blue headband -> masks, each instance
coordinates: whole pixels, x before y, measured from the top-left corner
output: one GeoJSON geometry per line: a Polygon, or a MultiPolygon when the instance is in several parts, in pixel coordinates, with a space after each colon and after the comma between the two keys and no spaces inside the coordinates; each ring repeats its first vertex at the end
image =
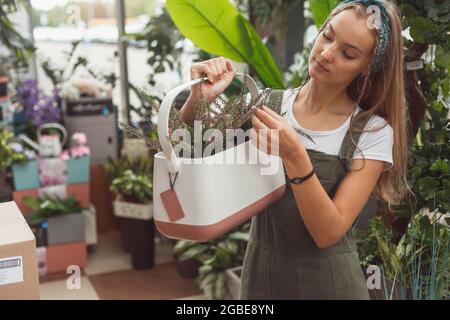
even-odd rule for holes
{"type": "Polygon", "coordinates": [[[389,45],[389,38],[391,30],[391,26],[390,19],[385,6],[383,2],[379,0],[344,0],[338,5],[340,6],[345,4],[354,3],[360,3],[367,7],[371,5],[377,6],[380,10],[381,20],[381,24],[378,30],[378,41],[372,63],[372,70],[375,72],[379,71],[382,68],[386,52],[389,45]]]}

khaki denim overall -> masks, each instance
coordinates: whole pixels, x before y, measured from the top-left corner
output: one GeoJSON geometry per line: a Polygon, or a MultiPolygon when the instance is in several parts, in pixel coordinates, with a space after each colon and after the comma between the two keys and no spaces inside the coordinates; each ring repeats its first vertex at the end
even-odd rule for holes
{"type": "MultiPolygon", "coordinates": [[[[248,243],[243,266],[241,288],[241,299],[369,299],[365,278],[361,268],[355,245],[351,236],[352,229],[338,242],[332,246],[324,249],[318,248],[306,228],[299,213],[291,185],[287,182],[285,192],[280,200],[269,207],[252,219],[250,233],[250,239],[248,243]]],[[[314,167],[317,177],[332,200],[340,182],[350,169],[352,156],[355,148],[351,141],[349,129],[346,134],[340,149],[340,155],[331,155],[311,149],[306,149],[314,167]]],[[[362,130],[367,122],[366,118],[357,122],[353,121],[353,126],[357,129],[353,133],[353,138],[357,144],[362,130]]],[[[271,99],[278,99],[280,103],[277,108],[281,107],[282,90],[276,90],[271,93],[271,99]]]]}

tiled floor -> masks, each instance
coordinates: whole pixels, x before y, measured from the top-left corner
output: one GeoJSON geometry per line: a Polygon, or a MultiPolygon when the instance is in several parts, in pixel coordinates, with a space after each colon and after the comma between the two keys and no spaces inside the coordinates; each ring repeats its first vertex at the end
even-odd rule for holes
{"type": "Polygon", "coordinates": [[[70,275],[65,273],[41,277],[40,282],[41,299],[47,300],[74,299],[94,300],[103,299],[131,299],[135,300],[148,299],[205,299],[205,297],[192,280],[183,278],[178,275],[172,252],[171,243],[167,240],[159,237],[155,238],[155,267],[147,270],[132,270],[130,254],[123,251],[119,232],[115,231],[104,234],[100,234],[97,245],[88,253],[88,263],[82,272],[79,289],[69,289],[74,283],[68,283],[70,275]]]}

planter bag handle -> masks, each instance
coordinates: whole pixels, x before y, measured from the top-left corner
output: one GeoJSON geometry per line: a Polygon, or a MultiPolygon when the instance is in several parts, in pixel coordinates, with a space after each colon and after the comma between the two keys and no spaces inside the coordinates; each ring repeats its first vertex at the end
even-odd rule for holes
{"type": "MultiPolygon", "coordinates": [[[[169,127],[169,114],[174,100],[179,93],[188,88],[204,80],[208,77],[198,78],[199,79],[192,80],[173,89],[165,96],[161,104],[158,116],[158,125],[157,129],[160,143],[163,152],[167,160],[168,171],[174,175],[180,168],[181,161],[176,155],[170,142],[169,127]]],[[[256,99],[259,93],[256,83],[253,78],[243,73],[236,73],[236,76],[245,76],[245,83],[250,92],[251,96],[256,99]]]]}

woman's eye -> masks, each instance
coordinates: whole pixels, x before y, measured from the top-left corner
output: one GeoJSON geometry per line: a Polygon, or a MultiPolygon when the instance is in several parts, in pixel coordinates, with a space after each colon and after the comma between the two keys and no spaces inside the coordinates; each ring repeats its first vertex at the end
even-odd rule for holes
{"type": "Polygon", "coordinates": [[[322,34],[325,39],[330,40],[332,39],[328,37],[324,31],[323,34],[322,34]]]}
{"type": "Polygon", "coordinates": [[[354,57],[346,52],[347,51],[343,51],[344,56],[348,59],[354,59],[354,57]]]}

